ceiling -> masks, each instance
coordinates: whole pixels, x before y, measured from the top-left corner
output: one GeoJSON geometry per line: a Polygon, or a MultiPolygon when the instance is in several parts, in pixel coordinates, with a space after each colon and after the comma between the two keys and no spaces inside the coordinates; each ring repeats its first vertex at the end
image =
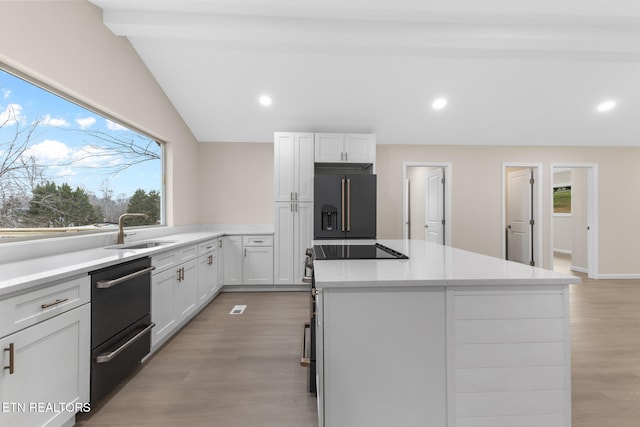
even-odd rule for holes
{"type": "Polygon", "coordinates": [[[103,9],[103,23],[117,35],[126,36],[199,141],[272,142],[273,131],[375,132],[379,144],[534,145],[640,146],[640,2],[631,0],[159,0],[89,0],[103,9]],[[598,114],[595,106],[606,100],[617,101],[613,110],[598,114]],[[444,109],[434,110],[430,104],[440,96],[449,101],[444,109]],[[258,104],[258,97],[267,93],[274,101],[267,107],[258,104]]]}

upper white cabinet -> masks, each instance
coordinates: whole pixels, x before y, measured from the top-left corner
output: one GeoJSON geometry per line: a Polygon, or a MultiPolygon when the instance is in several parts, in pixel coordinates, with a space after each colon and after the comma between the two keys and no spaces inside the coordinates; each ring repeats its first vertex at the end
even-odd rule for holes
{"type": "Polygon", "coordinates": [[[274,201],[293,202],[313,201],[314,152],[314,133],[276,132],[274,136],[274,201]]]}
{"type": "Polygon", "coordinates": [[[327,133],[315,133],[315,163],[359,163],[374,164],[376,155],[376,141],[375,134],[349,134],[327,133]]]}

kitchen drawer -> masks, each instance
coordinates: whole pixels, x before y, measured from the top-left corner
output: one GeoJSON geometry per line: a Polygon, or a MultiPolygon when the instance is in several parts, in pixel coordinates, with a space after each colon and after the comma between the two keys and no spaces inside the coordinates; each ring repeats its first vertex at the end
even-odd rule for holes
{"type": "Polygon", "coordinates": [[[90,301],[91,286],[90,281],[90,276],[85,275],[53,285],[10,297],[0,301],[0,338],[72,309],[90,301]]]}
{"type": "Polygon", "coordinates": [[[190,259],[195,258],[198,254],[198,245],[191,244],[169,251],[152,256],[152,264],[155,268],[153,275],[160,273],[162,271],[184,262],[190,259]]]}
{"type": "Polygon", "coordinates": [[[273,236],[270,235],[266,236],[243,236],[243,246],[273,246],[273,236]]]}
{"type": "Polygon", "coordinates": [[[181,247],[176,250],[177,256],[176,262],[180,263],[184,262],[190,259],[195,258],[198,254],[198,246],[195,244],[185,246],[181,247]]]}
{"type": "Polygon", "coordinates": [[[216,250],[218,246],[217,239],[212,239],[198,244],[198,251],[199,255],[206,254],[207,254],[216,250]]]}

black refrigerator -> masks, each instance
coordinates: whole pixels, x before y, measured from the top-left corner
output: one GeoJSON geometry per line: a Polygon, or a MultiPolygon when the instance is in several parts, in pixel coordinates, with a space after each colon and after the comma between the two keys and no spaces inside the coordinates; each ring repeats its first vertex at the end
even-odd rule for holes
{"type": "Polygon", "coordinates": [[[368,174],[326,175],[316,174],[314,178],[314,239],[325,239],[376,238],[376,175],[368,174]]]}

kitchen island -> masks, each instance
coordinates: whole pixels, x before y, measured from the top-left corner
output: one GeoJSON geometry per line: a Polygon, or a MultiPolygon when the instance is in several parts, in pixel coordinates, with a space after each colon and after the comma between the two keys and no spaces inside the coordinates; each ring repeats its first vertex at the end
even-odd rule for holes
{"type": "MultiPolygon", "coordinates": [[[[407,255],[409,259],[315,261],[317,377],[320,427],[365,426],[492,426],[571,426],[570,342],[569,331],[569,284],[580,283],[578,278],[419,240],[379,240],[383,245],[407,255]]],[[[357,241],[342,241],[347,244],[363,244],[357,241]]]]}

